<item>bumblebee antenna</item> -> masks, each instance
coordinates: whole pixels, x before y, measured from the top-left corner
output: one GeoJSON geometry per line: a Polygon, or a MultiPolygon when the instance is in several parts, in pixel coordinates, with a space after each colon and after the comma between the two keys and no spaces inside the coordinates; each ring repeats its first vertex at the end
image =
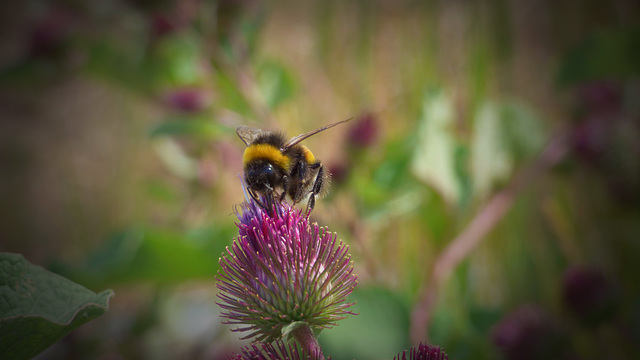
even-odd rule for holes
{"type": "Polygon", "coordinates": [[[296,136],[292,138],[283,146],[283,151],[316,134],[323,131],[338,125],[349,121],[353,119],[353,117],[346,119],[341,121],[326,125],[322,127],[312,131],[296,136]]]}

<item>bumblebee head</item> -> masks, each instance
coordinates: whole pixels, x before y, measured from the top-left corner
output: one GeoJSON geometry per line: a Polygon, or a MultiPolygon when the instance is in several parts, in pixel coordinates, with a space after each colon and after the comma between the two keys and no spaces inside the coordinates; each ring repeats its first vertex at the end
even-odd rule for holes
{"type": "Polygon", "coordinates": [[[255,191],[264,193],[275,190],[280,185],[285,174],[281,168],[265,159],[258,159],[247,163],[244,171],[245,177],[245,181],[248,187],[255,191]]]}

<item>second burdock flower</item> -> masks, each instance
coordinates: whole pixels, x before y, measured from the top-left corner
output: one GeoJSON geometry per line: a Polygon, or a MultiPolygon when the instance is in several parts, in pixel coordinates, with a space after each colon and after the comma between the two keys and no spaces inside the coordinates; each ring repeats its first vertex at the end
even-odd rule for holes
{"type": "Polygon", "coordinates": [[[276,204],[273,217],[252,200],[237,210],[239,235],[220,259],[221,270],[217,277],[219,304],[223,309],[222,316],[227,319],[225,323],[239,326],[231,331],[248,332],[243,338],[254,338],[258,341],[270,342],[280,338],[287,329],[302,323],[312,329],[317,330],[335,325],[337,321],[352,313],[347,309],[353,304],[345,302],[357,283],[347,246],[337,239],[337,235],[314,223],[310,224],[301,211],[286,204],[276,204]]]}
{"type": "Polygon", "coordinates": [[[255,343],[242,349],[240,354],[233,354],[230,360],[310,360],[323,359],[320,353],[310,353],[299,347],[293,344],[287,344],[279,339],[276,342],[267,344],[268,343],[255,343]]]}
{"type": "Polygon", "coordinates": [[[406,350],[394,357],[394,360],[448,360],[448,356],[440,347],[436,346],[429,345],[425,343],[421,343],[417,346],[413,346],[410,350],[406,351],[406,350]]]}

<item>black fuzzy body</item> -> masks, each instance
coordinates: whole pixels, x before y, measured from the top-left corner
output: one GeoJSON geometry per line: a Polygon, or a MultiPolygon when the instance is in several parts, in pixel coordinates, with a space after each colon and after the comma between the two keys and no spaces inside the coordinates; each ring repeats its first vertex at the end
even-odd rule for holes
{"type": "Polygon", "coordinates": [[[326,190],[329,179],[329,174],[325,172],[320,161],[316,160],[308,149],[302,145],[296,144],[285,149],[286,141],[285,134],[278,132],[265,132],[256,137],[249,146],[264,144],[270,145],[279,150],[281,154],[289,159],[289,165],[286,169],[272,159],[266,158],[253,159],[244,165],[244,179],[251,196],[264,207],[270,208],[275,200],[282,201],[287,197],[295,204],[309,198],[306,211],[311,212],[315,204],[315,197],[326,190]],[[257,195],[262,195],[266,198],[267,204],[260,202],[257,195]],[[313,161],[308,161],[308,154],[312,157],[313,161]]]}

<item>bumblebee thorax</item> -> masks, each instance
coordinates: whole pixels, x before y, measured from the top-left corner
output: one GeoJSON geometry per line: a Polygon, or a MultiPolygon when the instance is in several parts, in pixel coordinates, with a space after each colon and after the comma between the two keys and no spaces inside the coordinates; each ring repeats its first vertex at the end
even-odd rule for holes
{"type": "Polygon", "coordinates": [[[312,164],[316,162],[315,156],[313,154],[306,146],[302,145],[300,145],[301,151],[307,163],[312,164]]]}
{"type": "Polygon", "coordinates": [[[264,160],[268,163],[270,163],[284,170],[290,169],[291,161],[287,156],[283,154],[281,150],[275,146],[270,144],[251,144],[245,150],[243,156],[243,163],[246,168],[249,165],[256,162],[256,160],[264,160]]]}

